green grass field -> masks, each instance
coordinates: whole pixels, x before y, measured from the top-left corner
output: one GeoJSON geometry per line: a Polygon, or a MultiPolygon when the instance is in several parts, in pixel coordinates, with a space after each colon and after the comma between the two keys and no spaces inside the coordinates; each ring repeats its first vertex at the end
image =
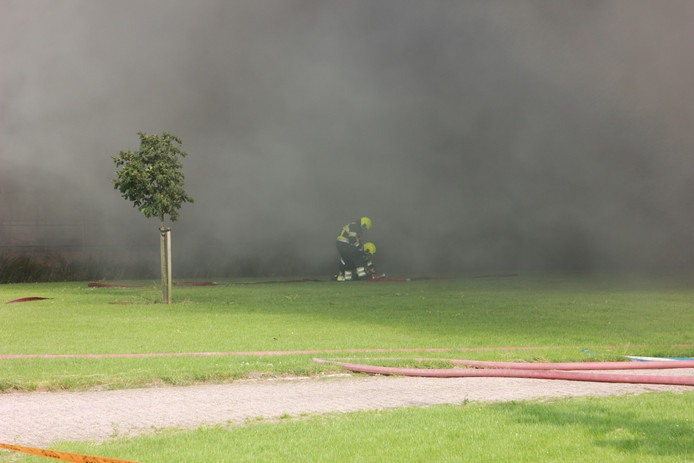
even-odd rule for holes
{"type": "MultiPolygon", "coordinates": [[[[86,283],[0,285],[0,355],[132,354],[218,352],[447,348],[445,352],[396,352],[388,355],[402,357],[401,365],[417,365],[415,357],[518,361],[587,361],[623,359],[623,355],[694,357],[694,329],[694,280],[687,278],[546,277],[533,275],[501,278],[456,277],[444,280],[340,284],[330,282],[237,286],[221,279],[215,287],[174,287],[172,306],[159,303],[162,294],[155,288],[89,288],[86,283]],[[47,300],[5,304],[14,299],[39,296],[47,300]],[[501,349],[509,347],[532,347],[536,349],[501,349]],[[584,348],[602,355],[585,354],[584,348]]],[[[274,461],[281,459],[316,461],[571,461],[621,461],[686,461],[694,452],[692,427],[694,395],[687,393],[540,403],[462,406],[310,418],[232,428],[221,427],[117,441],[103,446],[69,444],[74,451],[145,461],[274,461]],[[361,442],[357,449],[347,443],[351,438],[361,442]]],[[[226,381],[247,376],[309,375],[337,371],[339,367],[313,363],[314,354],[270,355],[244,355],[116,358],[26,358],[0,359],[0,390],[81,390],[96,387],[119,388],[163,384],[189,384],[199,381],[226,381]]],[[[385,354],[336,352],[319,356],[367,359],[385,354]]]]}

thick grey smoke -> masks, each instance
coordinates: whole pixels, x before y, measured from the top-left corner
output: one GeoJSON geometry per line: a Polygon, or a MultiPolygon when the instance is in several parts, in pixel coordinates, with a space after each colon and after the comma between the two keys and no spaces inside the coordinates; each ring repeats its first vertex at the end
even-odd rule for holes
{"type": "Polygon", "coordinates": [[[693,264],[694,217],[688,211],[694,197],[694,107],[693,2],[647,0],[581,1],[508,0],[483,2],[249,0],[239,1],[103,0],[0,0],[0,206],[4,220],[89,221],[102,224],[104,242],[158,248],[157,221],[148,221],[112,189],[113,157],[121,150],[137,149],[137,132],[178,134],[190,156],[184,160],[187,190],[197,201],[184,207],[174,229],[175,273],[285,274],[332,271],[336,260],[334,238],[345,222],[365,214],[373,218],[379,270],[396,273],[534,269],[552,270],[649,269],[680,268],[693,264]]]}

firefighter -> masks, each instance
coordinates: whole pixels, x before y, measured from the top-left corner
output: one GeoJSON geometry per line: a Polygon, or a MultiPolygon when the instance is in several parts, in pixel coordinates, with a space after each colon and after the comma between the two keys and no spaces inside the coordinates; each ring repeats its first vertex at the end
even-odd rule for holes
{"type": "Polygon", "coordinates": [[[338,274],[333,278],[339,281],[350,281],[354,279],[366,278],[367,274],[364,259],[364,250],[362,242],[364,232],[371,229],[372,223],[371,219],[367,217],[363,217],[358,221],[350,222],[342,228],[341,233],[337,236],[336,244],[340,259],[338,274]]]}
{"type": "Polygon", "coordinates": [[[371,242],[366,242],[363,247],[363,259],[367,275],[372,279],[378,278],[375,273],[375,267],[372,258],[376,252],[376,248],[375,244],[371,242]]]}
{"type": "MultiPolygon", "coordinates": [[[[362,264],[365,270],[366,278],[369,279],[377,279],[384,278],[386,274],[376,275],[375,266],[373,262],[373,256],[376,252],[376,248],[375,244],[371,242],[368,242],[363,245],[363,251],[361,257],[362,264]]],[[[332,278],[334,280],[341,281],[345,281],[344,277],[344,273],[346,269],[341,260],[340,267],[341,265],[340,273],[332,278]],[[339,275],[343,275],[342,279],[339,275]]],[[[358,272],[358,270],[353,270],[353,272],[358,272]]],[[[363,279],[359,277],[355,279],[363,279]]]]}

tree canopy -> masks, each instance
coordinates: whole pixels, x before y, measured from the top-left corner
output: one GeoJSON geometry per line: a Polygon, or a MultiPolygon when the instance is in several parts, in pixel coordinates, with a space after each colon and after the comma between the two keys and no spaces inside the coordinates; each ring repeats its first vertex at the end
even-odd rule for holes
{"type": "Polygon", "coordinates": [[[184,190],[184,176],[181,171],[182,165],[179,159],[187,156],[186,152],[181,149],[182,142],[179,138],[166,132],[161,135],[148,135],[139,131],[140,143],[140,151],[121,151],[119,155],[112,157],[117,169],[117,178],[113,180],[114,188],[119,190],[123,197],[131,201],[147,218],[156,217],[160,218],[163,223],[167,214],[173,222],[178,219],[178,212],[184,202],[194,203],[193,199],[184,190]]]}

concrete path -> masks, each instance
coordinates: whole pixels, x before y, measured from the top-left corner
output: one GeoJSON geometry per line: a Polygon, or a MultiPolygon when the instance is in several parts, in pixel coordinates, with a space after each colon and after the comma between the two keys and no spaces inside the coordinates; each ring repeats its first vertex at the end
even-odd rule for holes
{"type": "MultiPolygon", "coordinates": [[[[196,428],[204,425],[225,424],[237,425],[261,417],[267,420],[289,415],[298,416],[309,414],[341,413],[361,410],[462,403],[466,401],[503,401],[545,398],[634,394],[652,391],[693,391],[693,387],[582,382],[505,378],[435,378],[365,376],[344,376],[328,378],[307,378],[272,380],[244,380],[228,384],[104,391],[50,393],[0,393],[0,442],[25,446],[44,447],[58,440],[90,440],[101,441],[116,437],[132,436],[164,428],[196,428]]],[[[694,376],[694,369],[649,372],[648,374],[694,376]]]]}

